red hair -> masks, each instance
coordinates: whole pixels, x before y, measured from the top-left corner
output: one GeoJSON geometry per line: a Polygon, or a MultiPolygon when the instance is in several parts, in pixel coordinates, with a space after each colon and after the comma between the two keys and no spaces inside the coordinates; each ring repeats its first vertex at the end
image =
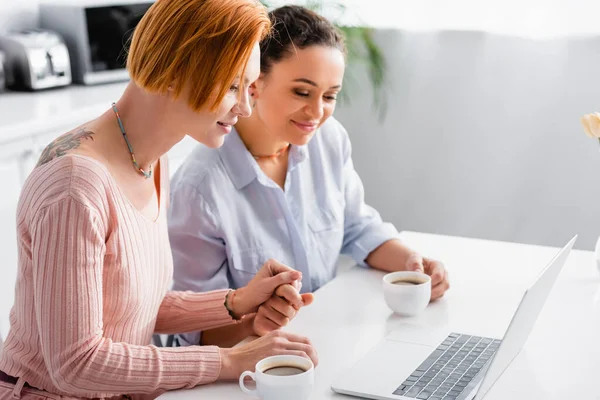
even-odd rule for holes
{"type": "Polygon", "coordinates": [[[189,85],[190,89],[189,105],[193,110],[198,111],[207,106],[212,110],[216,109],[226,94],[235,79],[242,76],[254,45],[267,36],[271,27],[266,8],[257,0],[157,0],[147,11],[135,29],[132,39],[127,61],[127,67],[132,80],[140,87],[152,93],[165,93],[171,85],[175,96],[180,96],[185,85],[189,85]]]}

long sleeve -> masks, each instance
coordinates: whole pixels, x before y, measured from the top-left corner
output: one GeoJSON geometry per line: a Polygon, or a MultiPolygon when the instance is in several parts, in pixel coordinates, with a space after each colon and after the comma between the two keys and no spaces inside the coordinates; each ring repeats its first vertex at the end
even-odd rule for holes
{"type": "Polygon", "coordinates": [[[359,176],[354,168],[351,156],[351,145],[347,134],[344,129],[343,136],[343,146],[344,160],[343,175],[345,204],[344,217],[344,238],[341,252],[352,257],[360,265],[366,266],[365,260],[372,251],[385,242],[398,237],[399,233],[391,223],[384,223],[376,210],[365,203],[364,187],[359,176]]]}
{"type": "Polygon", "coordinates": [[[168,292],[160,306],[155,328],[155,332],[169,334],[191,332],[210,329],[226,325],[235,323],[224,306],[225,298],[228,290],[219,290],[215,291],[202,293],[196,293],[189,291],[172,291],[168,292]]]}
{"type": "MultiPolygon", "coordinates": [[[[103,296],[126,296],[128,293],[119,293],[119,288],[103,287],[103,266],[106,250],[103,223],[97,214],[69,195],[39,211],[33,221],[31,248],[33,280],[33,307],[43,359],[53,384],[60,390],[71,395],[80,395],[86,397],[105,397],[105,393],[152,393],[157,391],[188,387],[217,380],[220,370],[220,358],[218,348],[212,347],[161,348],[117,342],[103,336],[103,296]]],[[[178,303],[177,296],[169,295],[165,305],[173,307],[178,303]]],[[[216,307],[209,301],[208,309],[212,311],[216,307]]],[[[214,304],[221,294],[214,293],[214,304]]],[[[134,329],[129,321],[126,329],[134,329]]],[[[211,315],[220,315],[214,310],[211,315]]]]}

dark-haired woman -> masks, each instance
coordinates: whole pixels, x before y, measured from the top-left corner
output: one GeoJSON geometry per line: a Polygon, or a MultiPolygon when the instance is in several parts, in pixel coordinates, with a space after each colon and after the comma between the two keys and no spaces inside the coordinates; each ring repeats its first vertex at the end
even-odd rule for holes
{"type": "MultiPolygon", "coordinates": [[[[387,271],[420,270],[432,276],[432,300],[442,296],[449,286],[446,271],[442,263],[423,257],[400,242],[395,227],[382,221],[377,211],[365,204],[363,185],[353,166],[350,142],[345,128],[332,117],[345,70],[345,47],[342,35],[327,19],[301,6],[284,6],[269,13],[274,31],[272,36],[261,41],[261,75],[251,86],[252,115],[239,121],[220,149],[200,146],[192,153],[176,174],[172,183],[169,231],[175,262],[175,289],[202,291],[243,285],[251,279],[265,259],[274,258],[303,272],[301,292],[313,292],[336,275],[336,262],[340,253],[349,255],[359,264],[387,271]]],[[[296,310],[275,294],[257,313],[237,325],[183,336],[179,340],[185,344],[231,344],[250,334],[262,335],[285,325],[295,314],[296,310]]]]}

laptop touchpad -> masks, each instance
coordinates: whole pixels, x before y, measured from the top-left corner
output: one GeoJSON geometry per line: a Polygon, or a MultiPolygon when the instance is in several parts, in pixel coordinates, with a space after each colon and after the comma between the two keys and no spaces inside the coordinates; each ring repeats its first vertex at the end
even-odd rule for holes
{"type": "Polygon", "coordinates": [[[390,340],[423,345],[437,347],[447,336],[450,332],[449,330],[434,328],[427,328],[406,323],[404,323],[399,325],[391,332],[386,337],[386,339],[390,340]]]}
{"type": "Polygon", "coordinates": [[[433,350],[435,346],[418,345],[388,340],[383,340],[363,358],[347,371],[332,385],[332,390],[347,394],[372,393],[381,396],[390,396],[397,388],[433,350]]]}

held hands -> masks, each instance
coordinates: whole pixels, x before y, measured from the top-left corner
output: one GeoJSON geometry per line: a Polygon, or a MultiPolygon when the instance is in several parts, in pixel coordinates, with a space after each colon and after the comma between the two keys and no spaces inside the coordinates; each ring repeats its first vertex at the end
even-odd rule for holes
{"type": "Polygon", "coordinates": [[[280,327],[285,326],[302,306],[312,303],[313,299],[312,294],[298,294],[301,283],[302,274],[272,259],[267,261],[247,286],[237,290],[233,299],[229,299],[228,306],[237,317],[257,312],[253,319],[253,328],[256,334],[262,337],[240,346],[231,348],[219,348],[222,368],[218,379],[237,379],[244,370],[253,370],[256,363],[262,359],[270,356],[285,354],[310,358],[316,367],[318,360],[317,353],[308,339],[300,335],[279,331],[280,327]]]}
{"type": "Polygon", "coordinates": [[[308,306],[312,303],[314,298],[312,293],[298,294],[300,283],[296,284],[287,284],[279,286],[271,297],[263,304],[259,308],[253,322],[253,328],[255,335],[262,336],[279,329],[287,325],[295,316],[300,309],[293,305],[300,303],[304,306],[308,306]]]}
{"type": "MultiPolygon", "coordinates": [[[[235,291],[234,295],[228,297],[228,306],[238,318],[257,311],[260,305],[264,303],[270,299],[277,288],[282,285],[291,284],[296,281],[300,281],[302,277],[301,273],[272,259],[269,259],[246,286],[235,291]]],[[[296,309],[298,309],[303,305],[303,299],[294,288],[294,291],[286,290],[280,292],[288,303],[296,309]]]]}
{"type": "Polygon", "coordinates": [[[449,289],[449,284],[447,271],[442,263],[439,261],[423,257],[417,253],[412,253],[406,261],[406,270],[411,271],[419,271],[431,276],[431,302],[443,296],[445,292],[449,289]]]}

